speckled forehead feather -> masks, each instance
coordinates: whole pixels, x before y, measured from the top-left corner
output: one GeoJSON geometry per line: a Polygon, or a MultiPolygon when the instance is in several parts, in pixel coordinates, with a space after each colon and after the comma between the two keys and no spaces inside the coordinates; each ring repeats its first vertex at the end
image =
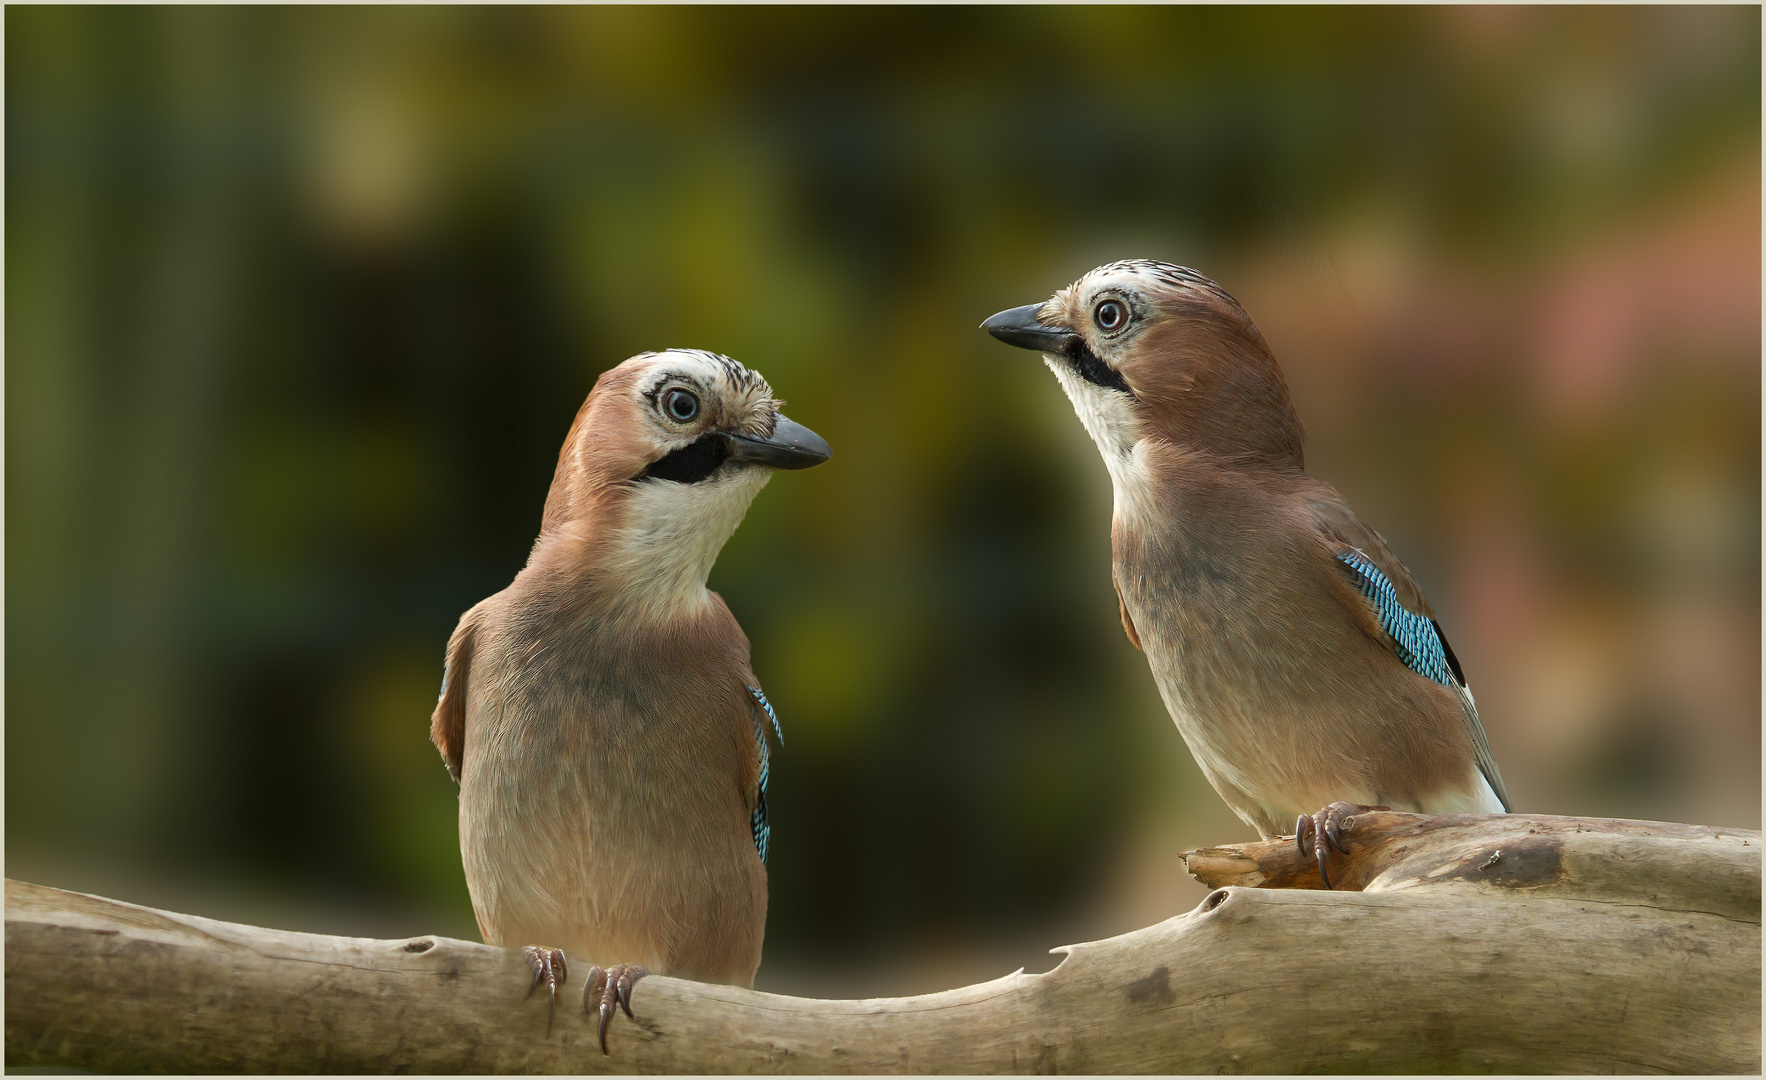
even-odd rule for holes
{"type": "Polygon", "coordinates": [[[1131,275],[1149,285],[1160,286],[1189,294],[1200,294],[1225,303],[1236,310],[1240,308],[1238,302],[1217,283],[1205,275],[1188,267],[1153,259],[1128,259],[1101,265],[1085,275],[1071,287],[1076,292],[1084,285],[1099,279],[1119,275],[1131,275]]]}
{"type": "Polygon", "coordinates": [[[735,392],[743,394],[757,393],[767,397],[771,396],[771,387],[762,376],[727,356],[705,350],[691,349],[669,349],[669,353],[684,354],[698,357],[719,367],[735,392]]]}
{"type": "MultiPolygon", "coordinates": [[[[670,348],[647,355],[659,361],[671,356],[687,357],[702,361],[716,370],[728,384],[727,389],[733,397],[756,396],[770,399],[772,391],[769,384],[760,374],[727,356],[706,350],[683,348],[670,348]]],[[[654,393],[658,387],[652,387],[650,392],[654,393]]]]}

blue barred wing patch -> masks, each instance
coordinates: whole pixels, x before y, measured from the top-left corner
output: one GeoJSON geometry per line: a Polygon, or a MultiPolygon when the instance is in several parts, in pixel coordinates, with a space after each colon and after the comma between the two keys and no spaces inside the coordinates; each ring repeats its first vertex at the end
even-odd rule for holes
{"type": "Polygon", "coordinates": [[[763,692],[758,687],[748,687],[750,692],[771,721],[773,729],[781,745],[785,744],[779,720],[774,709],[763,692]]]}
{"type": "Polygon", "coordinates": [[[1403,607],[1389,578],[1358,549],[1350,548],[1337,557],[1348,567],[1359,589],[1375,607],[1382,628],[1393,641],[1396,654],[1410,669],[1442,685],[1455,686],[1442,641],[1431,619],[1411,612],[1403,607]]]}
{"type": "MultiPolygon", "coordinates": [[[[755,845],[763,865],[767,859],[770,842],[770,825],[768,819],[766,796],[770,767],[770,750],[761,710],[753,713],[759,761],[756,805],[751,816],[751,828],[755,845]]],[[[748,686],[748,690],[772,726],[782,746],[783,738],[776,712],[759,687],[748,686]]]]}

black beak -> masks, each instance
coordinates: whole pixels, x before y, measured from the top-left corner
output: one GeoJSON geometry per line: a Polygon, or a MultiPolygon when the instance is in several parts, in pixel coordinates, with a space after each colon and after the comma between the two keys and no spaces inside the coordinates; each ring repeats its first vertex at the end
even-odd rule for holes
{"type": "Polygon", "coordinates": [[[1035,303],[1002,311],[990,317],[981,326],[996,338],[1009,344],[1042,352],[1066,355],[1070,344],[1078,337],[1074,332],[1065,328],[1045,325],[1036,316],[1044,304],[1035,303]]]}
{"type": "Polygon", "coordinates": [[[780,414],[771,437],[762,439],[734,433],[726,435],[729,452],[728,460],[763,465],[778,469],[803,469],[822,463],[831,457],[831,450],[823,439],[806,427],[780,414]]]}

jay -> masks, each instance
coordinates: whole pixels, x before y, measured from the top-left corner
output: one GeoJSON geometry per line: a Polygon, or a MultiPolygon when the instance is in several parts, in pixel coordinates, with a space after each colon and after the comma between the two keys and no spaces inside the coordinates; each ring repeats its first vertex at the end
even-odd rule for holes
{"type": "Polygon", "coordinates": [[[1303,430],[1272,352],[1245,310],[1215,282],[1191,269],[1153,260],[1129,260],[1098,267],[1047,301],[999,312],[982,325],[1001,341],[1041,352],[1102,455],[1113,485],[1112,570],[1125,634],[1145,654],[1167,709],[1210,783],[1240,818],[1270,839],[1295,821],[1297,844],[1316,859],[1327,888],[1329,846],[1344,852],[1340,819],[1358,809],[1375,807],[1425,813],[1502,813],[1511,807],[1463,672],[1421,588],[1376,531],[1361,522],[1335,489],[1303,472],[1303,430]]]}
{"type": "Polygon", "coordinates": [[[693,349],[636,355],[602,375],[575,417],[561,451],[531,556],[509,587],[467,610],[448,642],[442,692],[432,718],[431,737],[459,788],[459,833],[466,880],[483,939],[492,945],[520,945],[535,974],[529,996],[544,982],[549,992],[548,1033],[568,950],[594,962],[584,989],[585,1012],[598,1004],[601,1050],[616,1001],[630,1017],[631,985],[650,972],[750,987],[760,961],[767,903],[769,725],[783,741],[776,716],[751,669],[749,641],[707,577],[719,552],[775,469],[802,469],[829,459],[829,446],[816,434],[782,415],[765,379],[728,357],[693,349]]]}

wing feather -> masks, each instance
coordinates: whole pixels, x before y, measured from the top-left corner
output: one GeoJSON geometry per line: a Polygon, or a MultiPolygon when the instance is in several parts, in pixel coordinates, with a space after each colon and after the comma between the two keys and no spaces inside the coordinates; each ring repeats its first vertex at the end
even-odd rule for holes
{"type": "Polygon", "coordinates": [[[755,706],[751,709],[757,746],[758,762],[757,782],[751,818],[751,828],[755,845],[764,866],[767,859],[770,843],[770,823],[768,819],[766,796],[770,767],[770,749],[767,737],[767,721],[771,720],[771,725],[782,747],[784,740],[777,714],[764,693],[757,685],[746,686],[755,706]]]}
{"type": "Polygon", "coordinates": [[[1462,668],[1425,596],[1402,562],[1395,557],[1377,532],[1360,522],[1336,493],[1326,485],[1323,496],[1310,501],[1321,530],[1333,541],[1337,562],[1365,604],[1359,612],[1371,633],[1411,670],[1454,689],[1460,698],[1463,724],[1480,771],[1507,812],[1512,807],[1462,668]]]}
{"type": "Polygon", "coordinates": [[[462,771],[468,688],[481,604],[469,609],[461,618],[447,645],[442,686],[432,715],[431,738],[441,755],[451,777],[458,783],[462,771]]]}

